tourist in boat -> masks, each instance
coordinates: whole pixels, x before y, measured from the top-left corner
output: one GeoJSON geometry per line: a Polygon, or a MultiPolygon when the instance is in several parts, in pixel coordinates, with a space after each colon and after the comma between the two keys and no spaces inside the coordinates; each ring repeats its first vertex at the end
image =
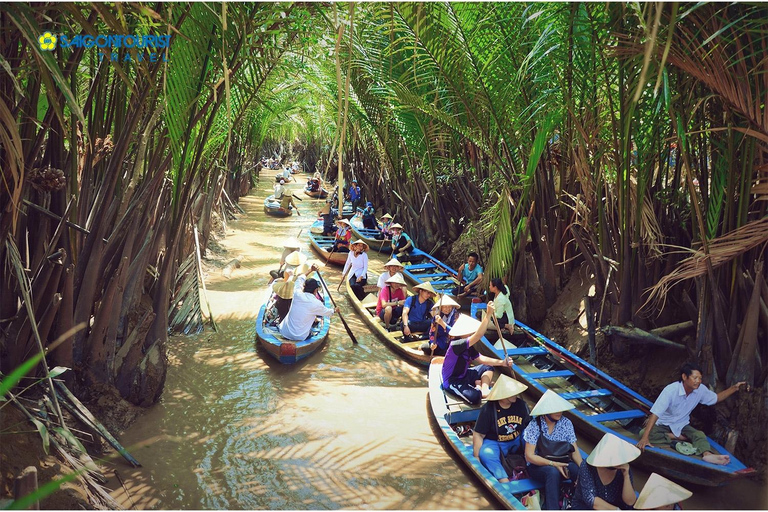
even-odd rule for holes
{"type": "Polygon", "coordinates": [[[279,325],[279,332],[284,338],[295,341],[302,341],[308,338],[317,316],[331,316],[334,312],[338,313],[339,308],[327,308],[319,293],[320,283],[315,279],[307,279],[307,274],[318,270],[317,265],[312,265],[309,270],[296,275],[294,285],[293,298],[288,313],[279,325]]]}
{"type": "Polygon", "coordinates": [[[337,228],[335,235],[335,239],[332,248],[333,252],[348,252],[352,234],[349,221],[342,218],[336,221],[337,228]]]}
{"type": "Polygon", "coordinates": [[[573,499],[572,508],[580,510],[632,509],[636,502],[637,497],[633,484],[633,479],[629,463],[640,456],[640,450],[633,445],[623,440],[611,433],[606,433],[585,461],[581,463],[573,499]]]}
{"type": "Polygon", "coordinates": [[[322,218],[323,222],[323,229],[322,236],[334,236],[337,228],[334,224],[334,220],[337,215],[337,211],[332,206],[330,198],[321,209],[318,213],[318,216],[322,218]]]}
{"type": "Polygon", "coordinates": [[[361,201],[361,190],[357,183],[357,179],[353,179],[348,190],[348,198],[352,205],[352,210],[356,211],[361,201]]]}
{"type": "Polygon", "coordinates": [[[385,288],[387,279],[394,276],[399,273],[402,278],[402,271],[404,267],[397,259],[391,258],[384,266],[385,271],[380,275],[376,286],[380,289],[385,288]]]}
{"type": "Polygon", "coordinates": [[[474,346],[485,334],[490,316],[494,311],[492,301],[488,306],[487,315],[480,322],[462,313],[450,330],[451,341],[445,356],[442,370],[443,388],[471,405],[477,405],[481,403],[482,398],[486,398],[490,391],[490,384],[494,374],[493,366],[513,366],[510,357],[503,360],[480,355],[474,346]],[[472,362],[479,363],[475,366],[471,366],[472,362]]]}
{"type": "MultiPolygon", "coordinates": [[[[489,291],[494,294],[495,312],[500,329],[504,330],[506,328],[510,334],[514,334],[514,324],[515,320],[514,313],[509,297],[509,293],[507,287],[500,278],[493,278],[489,286],[489,291]]],[[[503,334],[499,332],[499,337],[503,334]]]]}
{"type": "Polygon", "coordinates": [[[283,246],[284,250],[281,255],[278,270],[272,270],[269,272],[271,279],[268,284],[270,284],[276,279],[283,277],[284,271],[284,267],[286,264],[293,265],[297,265],[306,261],[306,256],[302,254],[304,259],[298,263],[294,264],[287,263],[286,258],[291,254],[300,251],[301,244],[296,239],[292,239],[284,242],[283,246]]]}
{"type": "Polygon", "coordinates": [[[371,202],[367,202],[365,207],[362,212],[362,220],[364,228],[371,229],[377,229],[375,214],[375,210],[371,202]]]}
{"type": "Polygon", "coordinates": [[[454,290],[454,294],[460,298],[469,295],[478,295],[483,276],[483,268],[478,264],[479,256],[476,252],[470,252],[467,258],[467,262],[459,268],[458,273],[459,284],[454,290]]]}
{"type": "Polygon", "coordinates": [[[682,510],[680,503],[692,496],[692,492],[656,473],[652,473],[643,488],[640,492],[634,505],[634,509],[639,510],[682,510]]]}
{"type": "Polygon", "coordinates": [[[289,212],[292,207],[296,211],[297,215],[301,216],[300,212],[299,212],[298,208],[293,199],[293,196],[289,191],[282,196],[282,198],[280,201],[280,209],[285,212],[289,212]]]}
{"type": "Polygon", "coordinates": [[[285,182],[285,179],[281,179],[274,185],[274,201],[281,201],[284,194],[285,194],[286,190],[284,186],[285,182]]]}
{"type": "Polygon", "coordinates": [[[415,247],[415,246],[412,240],[403,230],[403,226],[398,223],[395,223],[390,226],[390,230],[392,234],[391,243],[392,255],[398,259],[409,256],[415,247]]]}
{"type": "Polygon", "coordinates": [[[361,240],[356,240],[350,244],[350,250],[343,271],[343,275],[348,275],[351,288],[356,297],[361,300],[367,295],[363,287],[367,285],[368,257],[367,252],[369,248],[367,244],[361,240]]]}
{"type": "Polygon", "coordinates": [[[379,227],[380,233],[375,234],[375,238],[379,240],[391,239],[392,233],[390,228],[392,224],[392,216],[387,213],[380,218],[379,223],[379,227]]]}
{"type": "Polygon", "coordinates": [[[485,403],[480,411],[473,430],[473,454],[494,477],[501,482],[508,482],[510,476],[500,461],[508,454],[522,453],[523,447],[522,433],[529,418],[529,410],[523,399],[517,397],[526,390],[527,386],[506,375],[501,374],[492,388],[485,403]]]}
{"type": "Polygon", "coordinates": [[[431,284],[431,283],[427,282],[416,285],[413,289],[416,294],[407,298],[404,303],[402,316],[403,322],[402,332],[404,341],[412,341],[414,332],[425,333],[429,331],[434,313],[432,310],[434,303],[433,299],[437,294],[431,284]]]}
{"type": "Polygon", "coordinates": [[[294,252],[286,259],[296,262],[301,262],[294,266],[289,264],[286,268],[283,274],[272,286],[273,297],[275,308],[277,314],[272,320],[271,324],[279,324],[287,315],[290,309],[294,293],[295,279],[298,275],[307,273],[310,267],[306,265],[306,256],[298,252],[294,252]],[[296,256],[304,256],[302,258],[296,256]]]}
{"type": "Polygon", "coordinates": [[[295,180],[292,175],[290,167],[285,167],[282,171],[278,172],[276,176],[276,181],[282,180],[286,182],[295,181],[295,180]]]}
{"type": "Polygon", "coordinates": [[[455,323],[459,316],[459,311],[460,305],[448,295],[441,295],[432,307],[435,312],[432,323],[429,329],[429,341],[421,345],[421,349],[426,355],[440,356],[444,356],[447,350],[449,342],[449,333],[450,329],[455,323]]]}
{"type": "Polygon", "coordinates": [[[562,481],[566,479],[576,480],[583,462],[572,422],[562,414],[575,406],[551,390],[547,390],[538,401],[531,413],[532,420],[525,429],[523,436],[525,443],[525,457],[529,476],[544,483],[542,509],[549,510],[559,509],[559,492],[562,481]]]}
{"type": "Polygon", "coordinates": [[[702,456],[704,460],[713,464],[725,465],[731,461],[728,454],[715,454],[704,433],[690,426],[690,414],[699,403],[711,406],[724,400],[740,390],[746,382],[739,382],[718,393],[713,392],[707,386],[702,386],[702,370],[696,363],[688,362],[683,365],[680,371],[681,379],[666,386],[662,391],[651,408],[651,413],[636,445],[641,450],[648,446],[668,446],[681,442],[690,442],[696,450],[696,454],[702,456]]]}
{"type": "Polygon", "coordinates": [[[379,291],[376,312],[377,317],[381,319],[384,325],[385,329],[389,330],[390,325],[396,323],[401,317],[406,297],[406,284],[402,275],[397,273],[387,279],[383,288],[379,291]]]}

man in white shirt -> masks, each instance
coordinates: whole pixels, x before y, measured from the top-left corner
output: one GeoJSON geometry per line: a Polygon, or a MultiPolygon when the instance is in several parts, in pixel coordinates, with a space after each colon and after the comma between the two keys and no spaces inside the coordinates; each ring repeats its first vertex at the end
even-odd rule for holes
{"type": "Polygon", "coordinates": [[[274,197],[275,201],[281,201],[282,198],[285,193],[285,189],[284,185],[285,181],[281,178],[278,183],[274,186],[274,197]]]}
{"type": "MultiPolygon", "coordinates": [[[[317,316],[331,316],[334,312],[338,312],[339,308],[327,308],[319,294],[320,283],[314,279],[307,279],[307,274],[301,274],[296,277],[294,286],[293,297],[289,312],[279,326],[279,332],[284,338],[295,341],[303,341],[309,336],[313,324],[317,316]]],[[[313,264],[309,272],[317,271],[318,267],[313,264]]]]}
{"type": "Polygon", "coordinates": [[[696,363],[685,363],[681,369],[681,380],[665,387],[651,408],[651,414],[636,446],[642,450],[647,446],[660,445],[668,445],[680,441],[690,441],[705,461],[715,464],[725,465],[730,462],[730,456],[723,454],[715,454],[704,433],[690,426],[690,414],[698,404],[713,405],[724,400],[739,390],[745,382],[739,382],[717,394],[705,386],[701,386],[702,380],[701,368],[696,363]]]}

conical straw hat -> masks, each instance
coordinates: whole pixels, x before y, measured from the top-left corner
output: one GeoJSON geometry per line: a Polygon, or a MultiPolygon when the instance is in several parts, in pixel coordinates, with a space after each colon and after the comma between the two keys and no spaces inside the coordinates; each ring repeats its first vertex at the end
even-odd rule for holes
{"type": "Polygon", "coordinates": [[[453,337],[467,337],[475,333],[482,323],[466,314],[461,314],[449,331],[449,335],[453,337]]]}
{"type": "Polygon", "coordinates": [[[414,290],[424,290],[434,294],[435,295],[437,295],[437,293],[432,286],[430,282],[425,282],[415,286],[414,285],[414,290]]]}
{"type": "Polygon", "coordinates": [[[561,412],[575,408],[575,406],[560,396],[555,392],[549,388],[542,396],[534,407],[530,414],[532,416],[537,416],[561,412]]]}
{"type": "Polygon", "coordinates": [[[529,387],[504,374],[501,374],[492,388],[486,400],[493,401],[516,396],[524,392],[529,387]]]}
{"type": "Polygon", "coordinates": [[[347,225],[351,225],[349,221],[346,219],[342,218],[335,221],[338,223],[346,224],[347,225]]]}
{"type": "Polygon", "coordinates": [[[587,459],[587,463],[595,467],[612,467],[627,464],[638,458],[642,452],[638,448],[633,445],[610,433],[606,433],[601,440],[595,447],[587,459]]]}
{"type": "Polygon", "coordinates": [[[390,214],[386,213],[381,217],[382,219],[386,218],[390,219],[393,217],[390,214]]]}
{"type": "Polygon", "coordinates": [[[403,277],[400,273],[398,273],[393,276],[389,277],[385,282],[391,284],[400,284],[405,286],[406,284],[403,277]]]}
{"type": "Polygon", "coordinates": [[[640,493],[634,506],[635,509],[654,509],[675,504],[685,500],[692,496],[692,492],[656,473],[652,473],[640,493]]]}
{"type": "Polygon", "coordinates": [[[435,299],[435,303],[433,309],[444,306],[460,307],[460,304],[458,303],[447,294],[442,294],[444,295],[439,296],[435,299]]]}
{"type": "Polygon", "coordinates": [[[298,251],[296,251],[289,254],[285,259],[285,263],[289,265],[295,265],[293,266],[300,265],[306,262],[308,256],[298,251]]]}
{"type": "Polygon", "coordinates": [[[390,226],[390,229],[403,229],[403,226],[398,223],[395,223],[390,226]]]}
{"type": "Polygon", "coordinates": [[[387,263],[385,263],[384,267],[391,266],[396,266],[402,268],[404,268],[404,265],[396,259],[395,258],[391,258],[387,263]]]}
{"type": "Polygon", "coordinates": [[[369,248],[368,244],[364,241],[360,239],[359,239],[349,244],[351,245],[362,244],[365,248],[366,252],[369,248]]]}
{"type": "Polygon", "coordinates": [[[297,275],[305,274],[309,271],[311,267],[305,262],[300,264],[292,271],[294,275],[299,276],[297,275]]]}
{"type": "Polygon", "coordinates": [[[285,248],[290,248],[297,249],[301,248],[301,244],[298,240],[294,239],[291,239],[284,241],[283,246],[285,248]]]}

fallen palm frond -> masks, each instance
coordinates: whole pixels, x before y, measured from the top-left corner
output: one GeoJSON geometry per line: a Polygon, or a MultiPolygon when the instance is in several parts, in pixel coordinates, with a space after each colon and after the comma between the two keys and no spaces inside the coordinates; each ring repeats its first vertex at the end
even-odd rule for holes
{"type": "Polygon", "coordinates": [[[658,283],[648,289],[649,296],[641,308],[652,305],[663,309],[669,290],[681,281],[705,275],[707,271],[706,259],[710,260],[712,269],[731,261],[735,258],[760,245],[768,243],[768,217],[751,222],[723,236],[709,241],[709,253],[707,254],[700,250],[684,260],[671,272],[660,279],[658,283]]]}
{"type": "Polygon", "coordinates": [[[193,333],[200,333],[203,329],[203,322],[199,290],[200,285],[198,275],[195,254],[191,253],[180,266],[176,276],[176,287],[178,291],[173,298],[171,310],[169,312],[169,327],[172,332],[188,334],[193,333]]]}

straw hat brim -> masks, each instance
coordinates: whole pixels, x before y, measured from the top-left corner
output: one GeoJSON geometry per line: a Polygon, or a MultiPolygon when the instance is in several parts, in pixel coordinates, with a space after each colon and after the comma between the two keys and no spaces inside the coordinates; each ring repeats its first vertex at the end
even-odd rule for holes
{"type": "Polygon", "coordinates": [[[388,262],[384,264],[384,267],[392,266],[396,266],[404,269],[404,265],[396,259],[392,257],[388,262]]]}
{"type": "Polygon", "coordinates": [[[309,271],[311,267],[305,262],[299,265],[294,269],[293,270],[293,274],[296,275],[305,274],[309,271]]]}
{"type": "Polygon", "coordinates": [[[398,223],[395,223],[390,226],[390,229],[398,229],[402,230],[403,228],[403,226],[398,223]]]}
{"type": "Polygon", "coordinates": [[[438,307],[447,306],[456,307],[460,307],[460,304],[458,303],[448,295],[445,294],[437,297],[434,304],[433,309],[438,307]]]}
{"type": "Polygon", "coordinates": [[[283,247],[286,248],[298,249],[301,248],[301,243],[294,239],[295,240],[287,240],[283,243],[283,247]]]}
{"type": "Polygon", "coordinates": [[[415,286],[414,285],[414,290],[424,290],[431,293],[435,295],[437,295],[437,293],[433,287],[430,282],[425,282],[415,286]]]}
{"type": "Polygon", "coordinates": [[[285,259],[285,263],[287,264],[296,266],[306,262],[307,256],[299,251],[295,251],[288,255],[285,259]]]}
{"type": "Polygon", "coordinates": [[[618,466],[632,462],[640,456],[641,452],[637,447],[611,433],[606,433],[587,458],[587,463],[594,467],[613,467],[618,466]]]}
{"type": "Polygon", "coordinates": [[[389,284],[400,284],[405,286],[406,284],[402,275],[398,273],[393,276],[389,277],[385,282],[389,284]]]}
{"type": "Polygon", "coordinates": [[[349,221],[346,219],[343,218],[339,219],[335,222],[349,225],[351,225],[349,221]]]}
{"type": "Polygon", "coordinates": [[[453,337],[458,337],[460,338],[470,336],[475,333],[482,323],[466,314],[461,314],[449,331],[449,335],[453,337]]]}
{"type": "Polygon", "coordinates": [[[534,407],[530,414],[532,416],[537,416],[562,412],[575,408],[573,404],[569,402],[550,389],[545,392],[534,407]]]}
{"type": "Polygon", "coordinates": [[[693,493],[681,486],[667,479],[656,473],[652,473],[640,493],[634,506],[635,509],[643,509],[647,510],[654,509],[675,504],[685,500],[691,497],[693,493]]]}
{"type": "Polygon", "coordinates": [[[501,374],[492,388],[487,398],[488,401],[495,401],[516,396],[524,392],[529,387],[506,375],[501,374]]]}
{"type": "Polygon", "coordinates": [[[368,244],[364,241],[359,239],[355,241],[354,241],[350,244],[351,246],[354,245],[361,244],[367,249],[369,248],[368,244]]]}
{"type": "Polygon", "coordinates": [[[391,219],[392,217],[391,215],[387,213],[387,214],[382,215],[381,219],[382,218],[387,218],[391,219]]]}

